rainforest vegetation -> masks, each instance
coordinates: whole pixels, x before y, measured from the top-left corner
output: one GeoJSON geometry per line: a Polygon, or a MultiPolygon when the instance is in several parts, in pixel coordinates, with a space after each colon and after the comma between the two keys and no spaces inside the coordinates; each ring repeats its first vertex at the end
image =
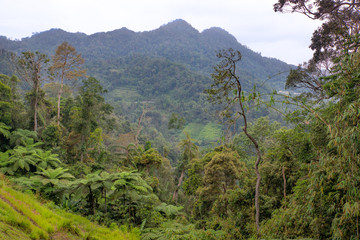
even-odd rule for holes
{"type": "Polygon", "coordinates": [[[296,68],[274,59],[264,58],[241,45],[222,29],[215,28],[199,33],[183,20],[177,20],[152,32],[136,33],[126,29],[89,36],[53,30],[19,41],[0,38],[0,92],[0,234],[6,239],[279,239],[359,239],[360,193],[360,132],[359,128],[360,108],[360,34],[360,1],[332,0],[279,0],[274,6],[274,11],[299,13],[324,23],[313,34],[311,46],[315,53],[309,62],[296,68]]]}

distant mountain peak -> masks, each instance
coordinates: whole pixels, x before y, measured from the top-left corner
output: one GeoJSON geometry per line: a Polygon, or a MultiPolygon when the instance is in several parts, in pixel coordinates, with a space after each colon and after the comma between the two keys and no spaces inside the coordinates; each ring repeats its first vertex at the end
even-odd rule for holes
{"type": "Polygon", "coordinates": [[[196,29],[190,24],[184,20],[182,19],[177,19],[175,20],[170,22],[166,24],[161,26],[159,29],[161,29],[173,31],[190,32],[194,32],[198,33],[200,32],[196,29]]]}
{"type": "Polygon", "coordinates": [[[191,26],[189,23],[182,19],[176,19],[172,21],[167,24],[176,24],[181,25],[179,24],[191,26]]]}
{"type": "Polygon", "coordinates": [[[135,33],[135,32],[125,27],[122,27],[122,28],[111,31],[105,32],[108,33],[119,33],[117,32],[126,33],[135,33]]]}
{"type": "Polygon", "coordinates": [[[51,29],[41,32],[37,32],[33,33],[31,37],[33,37],[39,35],[45,35],[60,34],[65,34],[69,33],[64,30],[59,28],[51,28],[51,29]]]}
{"type": "Polygon", "coordinates": [[[218,33],[224,34],[231,35],[230,33],[223,29],[219,27],[212,27],[208,29],[206,29],[201,33],[215,33],[220,34],[218,33]]]}

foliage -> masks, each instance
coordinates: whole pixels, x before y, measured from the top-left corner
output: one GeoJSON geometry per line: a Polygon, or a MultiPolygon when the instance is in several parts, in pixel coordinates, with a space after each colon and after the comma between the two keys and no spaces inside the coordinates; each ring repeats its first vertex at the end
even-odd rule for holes
{"type": "Polygon", "coordinates": [[[197,230],[193,224],[184,224],[176,222],[166,222],[161,225],[161,228],[150,229],[146,229],[142,235],[142,239],[151,240],[162,240],[169,239],[173,240],[178,239],[185,239],[183,240],[192,239],[202,239],[207,240],[214,239],[227,239],[226,233],[223,231],[216,231],[211,229],[207,230],[197,230]]]}
{"type": "Polygon", "coordinates": [[[5,123],[1,122],[0,123],[0,132],[5,138],[9,138],[10,134],[10,131],[8,131],[12,128],[11,127],[6,125],[5,123]]]}
{"type": "Polygon", "coordinates": [[[35,195],[28,193],[23,193],[16,191],[10,187],[6,179],[2,175],[0,182],[0,234],[7,239],[52,239],[61,236],[71,239],[85,238],[98,239],[138,239],[138,235],[135,230],[126,231],[126,229],[120,230],[116,228],[109,229],[95,224],[80,216],[60,210],[50,203],[45,204],[40,202],[35,195]]]}
{"type": "Polygon", "coordinates": [[[34,143],[33,145],[29,145],[25,147],[21,146],[18,146],[12,150],[8,150],[9,155],[8,159],[5,159],[5,161],[1,163],[1,171],[6,174],[13,175],[17,173],[26,174],[26,173],[31,171],[31,166],[33,172],[36,165],[35,155],[36,153],[35,147],[37,146],[34,143]]]}
{"type": "Polygon", "coordinates": [[[344,53],[356,51],[359,46],[359,33],[358,29],[359,13],[359,1],[339,0],[341,1],[333,0],[298,1],[280,0],[274,6],[275,11],[288,11],[301,13],[312,19],[322,20],[323,22],[322,26],[314,31],[310,48],[315,51],[312,60],[315,63],[322,61],[333,60],[333,58],[343,55],[344,53]]]}
{"type": "Polygon", "coordinates": [[[92,156],[88,152],[92,146],[90,144],[101,144],[101,133],[101,129],[97,129],[100,121],[105,121],[107,116],[111,114],[112,110],[112,106],[106,103],[102,95],[106,92],[103,88],[99,81],[92,77],[88,77],[90,78],[83,80],[83,85],[80,89],[80,94],[77,98],[77,103],[71,108],[69,116],[71,120],[70,127],[75,138],[76,143],[71,145],[79,145],[77,150],[75,150],[81,161],[90,160],[92,156]],[[96,142],[97,139],[100,142],[96,142]]]}
{"type": "Polygon", "coordinates": [[[134,160],[140,170],[141,169],[146,168],[147,173],[148,175],[151,167],[155,167],[158,168],[162,163],[162,157],[158,151],[156,149],[152,148],[151,149],[151,144],[148,149],[143,151],[140,155],[134,157],[134,160]]]}
{"type": "Polygon", "coordinates": [[[30,143],[34,143],[35,140],[37,140],[37,136],[36,132],[24,129],[17,129],[11,133],[10,140],[10,144],[13,145],[17,146],[20,145],[25,146],[30,143]]]}
{"type": "Polygon", "coordinates": [[[48,147],[49,148],[53,148],[61,144],[62,138],[61,140],[62,133],[61,129],[59,126],[52,124],[51,124],[47,126],[46,127],[42,132],[41,134],[41,138],[44,143],[44,145],[48,147]]]}
{"type": "Polygon", "coordinates": [[[292,70],[287,81],[287,88],[294,88],[302,87],[307,95],[310,93],[312,98],[319,99],[328,98],[332,96],[323,88],[332,79],[328,77],[334,65],[338,65],[344,55],[350,54],[359,50],[359,27],[358,23],[360,18],[360,4],[358,0],[353,1],[345,0],[309,0],[301,1],[279,0],[274,6],[274,11],[286,12],[288,11],[301,13],[314,20],[318,20],[322,21],[322,25],[318,29],[313,32],[310,48],[314,51],[312,59],[296,70],[292,70]]]}
{"type": "Polygon", "coordinates": [[[298,236],[316,238],[342,238],[347,239],[356,238],[358,234],[357,207],[359,197],[356,190],[358,171],[354,167],[357,163],[358,146],[357,141],[358,136],[357,123],[354,118],[358,112],[354,108],[358,103],[358,87],[353,84],[359,80],[359,56],[357,52],[343,57],[341,64],[335,67],[328,83],[324,87],[333,100],[322,108],[321,116],[314,116],[311,134],[315,136],[313,142],[317,154],[316,159],[307,158],[308,168],[306,175],[296,181],[296,185],[293,189],[293,193],[289,198],[289,204],[282,206],[279,210],[274,212],[272,217],[264,226],[272,236],[283,236],[284,232],[289,237],[298,236]],[[357,227],[348,227],[352,225],[357,227]]]}
{"type": "Polygon", "coordinates": [[[14,129],[21,127],[24,122],[24,112],[23,105],[21,101],[18,89],[19,79],[15,76],[10,77],[6,75],[0,74],[0,123],[2,126],[6,125],[14,129]]]}
{"type": "Polygon", "coordinates": [[[247,170],[245,167],[244,163],[239,161],[239,157],[237,153],[228,149],[224,148],[221,152],[217,153],[212,157],[211,161],[207,163],[204,167],[203,186],[197,189],[197,193],[199,194],[199,201],[201,201],[202,208],[198,210],[201,215],[208,214],[211,210],[215,215],[223,216],[227,214],[227,208],[225,203],[222,209],[218,206],[213,208],[213,204],[219,199],[221,199],[221,196],[226,196],[228,191],[237,187],[236,182],[244,178],[242,176],[246,176],[241,172],[246,172],[247,170]]]}
{"type": "Polygon", "coordinates": [[[57,112],[57,125],[61,124],[60,123],[60,108],[61,98],[64,86],[64,81],[73,81],[77,79],[82,76],[84,76],[86,71],[81,68],[81,65],[84,64],[84,60],[81,56],[81,54],[78,54],[73,46],[69,45],[67,42],[63,42],[62,44],[57,47],[55,54],[53,57],[53,64],[51,67],[51,72],[58,76],[60,83],[60,87],[58,91],[57,112]]]}
{"type": "MultiPolygon", "coordinates": [[[[231,47],[240,50],[244,56],[242,63],[240,64],[241,74],[246,81],[246,89],[250,89],[254,82],[260,82],[277,89],[284,89],[285,74],[279,74],[290,70],[292,66],[273,58],[266,58],[237,42],[233,36],[221,28],[212,28],[199,32],[188,23],[180,19],[169,23],[153,31],[139,33],[123,28],[110,32],[87,36],[83,34],[69,33],[59,29],[53,29],[16,42],[8,39],[1,39],[3,48],[13,51],[19,54],[24,51],[35,51],[39,50],[53,57],[56,50],[65,41],[77,51],[87,62],[82,66],[87,69],[88,75],[97,78],[109,92],[103,95],[114,108],[114,112],[121,116],[129,122],[134,123],[140,115],[144,102],[153,108],[153,120],[145,123],[146,129],[154,127],[171,143],[171,161],[174,162],[178,156],[172,152],[176,151],[176,146],[178,132],[166,129],[173,112],[177,113],[189,123],[202,123],[215,122],[219,119],[214,115],[215,108],[207,102],[202,90],[210,86],[212,68],[217,62],[214,52],[231,47]]],[[[154,147],[161,151],[163,144],[159,141],[157,145],[152,139],[145,139],[153,141],[154,147]]],[[[61,106],[61,117],[65,120],[65,109],[61,106]]],[[[51,116],[55,118],[56,106],[54,103],[51,116]]],[[[76,86],[71,86],[71,90],[76,94],[76,86]]],[[[204,146],[209,144],[206,138],[202,142],[204,146]]],[[[60,84],[53,88],[59,90],[60,84]]],[[[192,138],[197,139],[193,133],[192,138]]]]}
{"type": "MultiPolygon", "coordinates": [[[[242,51],[224,50],[217,53],[222,62],[216,65],[212,85],[206,75],[217,59],[206,50],[224,47],[239,46],[233,38],[220,29],[210,29],[200,33],[183,21],[179,20],[153,31],[139,34],[124,29],[92,36],[88,46],[93,46],[91,51],[83,51],[92,77],[84,78],[80,87],[63,85],[64,94],[59,94],[60,84],[42,84],[54,77],[46,71],[47,62],[45,54],[26,52],[17,59],[19,78],[0,75],[0,169],[11,181],[0,175],[0,235],[15,239],[54,239],[58,238],[111,239],[133,238],[141,232],[143,239],[245,239],[264,238],[359,239],[359,180],[359,108],[360,55],[357,49],[356,34],[351,36],[346,31],[353,26],[353,18],[358,18],[356,1],[351,3],[326,1],[279,1],[278,10],[293,6],[295,11],[311,10],[312,17],[325,19],[325,23],[314,36],[313,42],[319,62],[310,62],[306,67],[290,71],[286,87],[306,91],[300,96],[275,92],[267,98],[269,88],[264,85],[261,91],[250,86],[274,71],[288,67],[259,57],[248,49],[238,47],[242,51]],[[10,181],[17,183],[16,187],[43,197],[40,201],[49,205],[53,211],[33,202],[34,194],[23,194],[10,189],[10,181]],[[329,53],[335,54],[328,69],[314,67],[329,53]],[[80,214],[109,228],[101,228],[80,217],[64,212],[61,208],[80,214]],[[280,123],[275,121],[277,112],[293,111],[280,123]],[[206,87],[210,100],[223,105],[208,103],[202,92],[206,87]],[[110,89],[110,105],[105,99],[107,92],[103,86],[110,89]],[[265,108],[260,103],[273,109],[280,106],[276,113],[265,108]],[[259,71],[253,74],[248,71],[251,65],[259,71]],[[18,89],[27,79],[31,85],[18,89]],[[312,9],[304,9],[310,2],[315,3],[312,9]],[[256,67],[255,61],[262,62],[263,67],[256,67]],[[215,124],[215,117],[225,124],[215,124]],[[61,110],[61,117],[57,116],[56,108],[61,110]],[[349,24],[349,28],[341,25],[343,21],[349,24]],[[133,40],[122,42],[124,36],[133,40]],[[30,131],[36,122],[36,131],[30,131]],[[334,21],[340,25],[333,28],[334,21]],[[281,125],[288,119],[286,127],[281,125]]],[[[47,37],[58,34],[54,41],[43,41],[43,32],[11,46],[21,49],[23,45],[56,49],[53,43],[61,40],[64,31],[50,30],[47,37]]],[[[53,64],[66,81],[79,76],[77,70],[66,72],[61,59],[53,64]]],[[[89,36],[68,34],[68,41],[82,51],[89,36]]],[[[74,48],[64,44],[63,48],[74,52],[74,48]]],[[[0,38],[5,47],[10,42],[0,38]]]]}
{"type": "Polygon", "coordinates": [[[162,203],[154,208],[154,210],[158,211],[163,214],[165,214],[165,216],[169,218],[177,216],[179,213],[183,208],[182,206],[177,206],[169,205],[163,202],[164,203],[162,203]]]}
{"type": "Polygon", "coordinates": [[[169,120],[168,127],[170,129],[174,128],[175,129],[183,129],[186,122],[184,118],[179,116],[177,113],[172,113],[172,114],[169,120]]]}
{"type": "Polygon", "coordinates": [[[30,103],[31,108],[30,115],[33,115],[33,130],[36,131],[38,130],[39,122],[39,108],[44,102],[44,94],[41,88],[44,80],[43,78],[46,76],[47,67],[49,60],[46,54],[41,53],[37,51],[35,52],[27,51],[22,53],[21,57],[16,57],[16,72],[20,77],[24,81],[30,86],[30,90],[27,96],[30,103]]]}
{"type": "Polygon", "coordinates": [[[248,131],[248,120],[247,115],[249,102],[256,99],[259,94],[256,89],[256,83],[253,88],[253,92],[245,96],[244,81],[240,76],[237,70],[237,65],[242,58],[240,51],[236,51],[230,48],[231,49],[219,51],[216,56],[221,60],[214,68],[214,74],[212,74],[213,82],[210,88],[205,91],[208,95],[209,101],[221,105],[221,115],[231,123],[236,123],[237,118],[241,118],[243,122],[243,126],[242,130],[243,132],[252,144],[255,149],[256,156],[255,167],[256,180],[255,191],[255,206],[256,212],[255,217],[256,221],[257,237],[260,238],[260,209],[259,204],[261,176],[259,170],[259,166],[262,160],[262,153],[258,143],[258,139],[254,138],[253,134],[248,131]]]}

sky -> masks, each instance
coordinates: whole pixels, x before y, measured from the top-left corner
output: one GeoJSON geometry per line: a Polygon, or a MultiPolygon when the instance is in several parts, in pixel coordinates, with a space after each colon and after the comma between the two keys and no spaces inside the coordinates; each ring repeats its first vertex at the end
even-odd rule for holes
{"type": "Polygon", "coordinates": [[[29,37],[35,33],[44,31],[54,28],[60,28],[69,32],[80,32],[88,34],[110,31],[124,27],[137,32],[153,30],[176,19],[183,19],[200,32],[211,27],[219,27],[224,29],[234,36],[240,43],[265,56],[279,59],[288,63],[297,65],[310,59],[313,53],[309,48],[312,33],[321,23],[307,18],[301,14],[291,13],[275,13],[272,6],[277,0],[125,0],[0,0],[0,35],[13,39],[18,39],[29,37]]]}

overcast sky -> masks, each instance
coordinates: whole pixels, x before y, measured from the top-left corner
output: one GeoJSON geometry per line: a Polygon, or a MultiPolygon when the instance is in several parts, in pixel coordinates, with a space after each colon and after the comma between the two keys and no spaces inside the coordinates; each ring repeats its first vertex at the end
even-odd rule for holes
{"type": "Polygon", "coordinates": [[[264,56],[277,58],[288,63],[299,64],[311,58],[312,53],[309,46],[312,33],[320,24],[299,14],[287,14],[275,13],[272,6],[277,0],[126,0],[0,0],[0,35],[13,39],[19,39],[30,36],[34,33],[56,28],[71,32],[82,32],[88,34],[115,30],[124,27],[134,31],[150,31],[176,19],[183,19],[200,31],[212,27],[221,27],[236,37],[239,42],[264,56]]]}

